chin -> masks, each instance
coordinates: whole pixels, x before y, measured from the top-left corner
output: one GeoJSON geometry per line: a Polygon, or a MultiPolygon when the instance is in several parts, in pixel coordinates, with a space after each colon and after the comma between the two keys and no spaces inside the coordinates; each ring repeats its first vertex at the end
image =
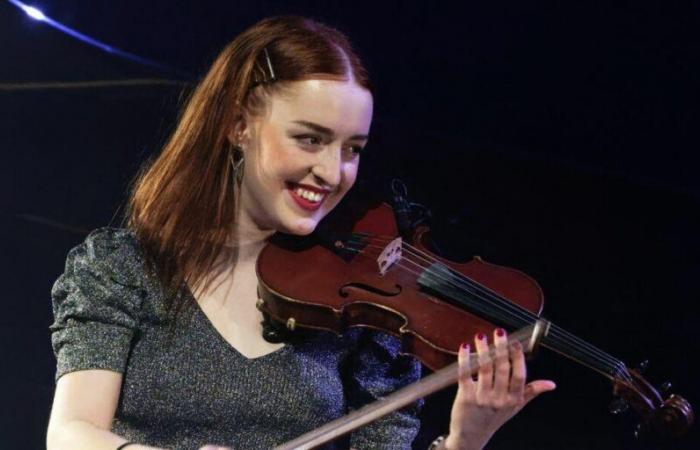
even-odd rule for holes
{"type": "Polygon", "coordinates": [[[311,234],[316,228],[318,224],[318,220],[308,219],[298,220],[291,224],[286,224],[283,231],[284,233],[300,236],[305,236],[311,234]]]}

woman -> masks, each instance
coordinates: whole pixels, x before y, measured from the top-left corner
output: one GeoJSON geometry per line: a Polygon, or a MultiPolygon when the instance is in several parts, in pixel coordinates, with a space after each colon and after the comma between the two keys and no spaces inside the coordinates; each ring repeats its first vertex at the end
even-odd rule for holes
{"type": "MultiPolygon", "coordinates": [[[[321,332],[303,332],[303,338],[275,344],[262,339],[261,313],[255,308],[257,280],[253,263],[268,238],[275,232],[307,236],[355,183],[361,152],[368,140],[374,100],[367,73],[345,37],[334,29],[298,16],[265,19],[242,33],[223,50],[193,94],[173,134],[156,160],[138,178],[131,195],[127,229],[99,228],[68,254],[65,272],[53,288],[55,322],[52,326],[52,342],[58,363],[56,392],[46,441],[50,449],[198,448],[207,443],[241,449],[272,447],[417,379],[421,369],[414,359],[398,354],[398,341],[389,335],[365,329],[354,329],[342,336],[321,332]]],[[[494,337],[499,353],[496,365],[482,368],[476,382],[468,374],[462,377],[452,411],[449,437],[436,440],[435,447],[454,449],[482,448],[493,432],[535,395],[555,387],[548,380],[526,384],[522,351],[505,348],[505,333],[499,329],[494,337]]],[[[415,407],[396,412],[351,434],[352,448],[409,448],[419,426],[415,407]]],[[[475,350],[483,355],[489,338],[476,336],[475,350]]],[[[458,358],[466,370],[467,345],[458,358]]]]}

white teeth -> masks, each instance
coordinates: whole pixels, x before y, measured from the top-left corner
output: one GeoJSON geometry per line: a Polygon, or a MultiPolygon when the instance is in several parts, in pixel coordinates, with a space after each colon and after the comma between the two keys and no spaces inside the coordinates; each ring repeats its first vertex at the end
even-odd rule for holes
{"type": "Polygon", "coordinates": [[[318,202],[323,198],[323,194],[317,193],[298,187],[295,191],[297,195],[306,199],[313,202],[318,202]]]}

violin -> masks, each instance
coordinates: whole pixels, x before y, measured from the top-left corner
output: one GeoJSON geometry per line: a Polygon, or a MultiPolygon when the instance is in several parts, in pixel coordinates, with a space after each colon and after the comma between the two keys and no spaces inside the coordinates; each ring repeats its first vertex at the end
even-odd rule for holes
{"type": "Polygon", "coordinates": [[[630,408],[640,417],[640,426],[665,436],[680,437],[694,424],[694,413],[690,403],[679,395],[667,393],[663,395],[636,370],[630,369],[620,360],[541,317],[544,304],[543,291],[535,280],[521,271],[489,263],[477,256],[465,263],[451,262],[431,252],[427,244],[428,226],[422,225],[401,235],[392,207],[383,203],[348,217],[331,220],[311,235],[303,237],[276,234],[260,253],[257,263],[259,300],[257,305],[264,315],[290,332],[303,328],[329,330],[339,334],[352,327],[368,327],[390,333],[400,338],[403,352],[413,355],[431,370],[438,371],[454,363],[464,337],[480,333],[489,334],[498,326],[514,331],[540,323],[537,343],[610,379],[619,410],[630,408]]]}

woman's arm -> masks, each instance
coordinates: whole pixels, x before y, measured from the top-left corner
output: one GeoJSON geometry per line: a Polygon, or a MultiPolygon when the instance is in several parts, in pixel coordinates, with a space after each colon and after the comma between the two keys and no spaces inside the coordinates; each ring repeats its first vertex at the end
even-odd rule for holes
{"type": "Polygon", "coordinates": [[[52,289],[54,322],[51,326],[52,344],[57,359],[56,388],[47,434],[47,448],[52,449],[105,449],[114,450],[126,440],[110,432],[119,399],[124,371],[133,334],[138,325],[142,298],[139,274],[136,269],[140,260],[134,240],[125,231],[105,228],[91,233],[84,242],[72,249],[67,256],[64,273],[59,277],[52,289]]]}
{"type": "MultiPolygon", "coordinates": [[[[110,431],[119,398],[122,381],[122,374],[107,370],[82,370],[61,375],[57,383],[47,434],[47,450],[78,450],[82,449],[97,450],[114,450],[128,440],[110,431]]],[[[154,449],[154,447],[139,445],[129,445],[128,450],[147,449],[154,449]]]]}

